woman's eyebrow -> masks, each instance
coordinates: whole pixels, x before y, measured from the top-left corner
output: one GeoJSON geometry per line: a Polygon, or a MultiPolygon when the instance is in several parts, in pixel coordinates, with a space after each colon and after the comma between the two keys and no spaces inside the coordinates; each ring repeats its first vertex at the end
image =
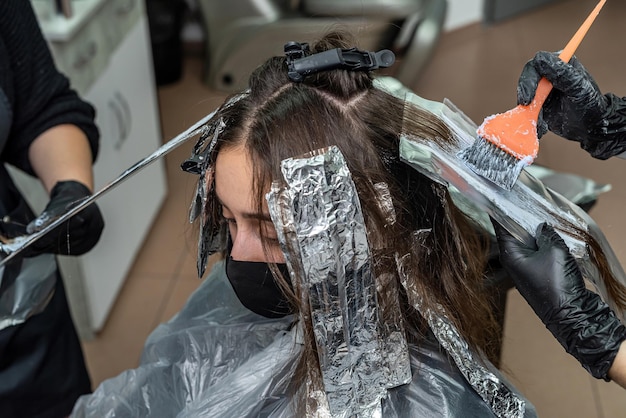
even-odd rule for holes
{"type": "Polygon", "coordinates": [[[267,222],[272,222],[272,220],[269,214],[265,213],[251,212],[245,212],[241,214],[243,215],[242,216],[247,219],[254,219],[267,222]]]}
{"type": "MultiPolygon", "coordinates": [[[[244,212],[243,214],[242,212],[242,217],[246,219],[254,219],[267,222],[272,222],[272,220],[269,214],[268,213],[248,212],[244,212]]],[[[228,211],[231,212],[227,205],[224,204],[216,192],[215,196],[219,204],[228,211]]]]}

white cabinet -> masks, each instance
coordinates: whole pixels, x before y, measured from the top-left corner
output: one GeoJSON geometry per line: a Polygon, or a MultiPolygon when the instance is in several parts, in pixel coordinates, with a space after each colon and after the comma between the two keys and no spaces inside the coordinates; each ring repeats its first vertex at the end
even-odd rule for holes
{"type": "MultiPolygon", "coordinates": [[[[101,130],[100,154],[94,168],[96,191],[101,188],[128,168],[158,148],[162,144],[159,125],[146,19],[142,17],[111,56],[110,63],[84,96],[97,110],[96,122],[101,130]]],[[[100,241],[94,249],[82,257],[82,267],[92,329],[100,329],[121,286],[166,194],[166,183],[163,160],[159,160],[130,178],[97,201],[105,217],[105,228],[100,241]]]]}
{"type": "MultiPolygon", "coordinates": [[[[44,34],[49,42],[57,67],[69,77],[73,87],[96,108],[96,119],[101,135],[99,156],[94,167],[95,189],[99,190],[134,164],[161,146],[161,136],[148,26],[142,0],[83,0],[74,3],[76,15],[65,23],[61,17],[40,21],[44,34]]],[[[82,257],[59,257],[71,309],[79,334],[86,339],[102,327],[166,194],[165,162],[158,160],[101,197],[97,202],[105,219],[105,227],[100,241],[92,251],[82,257]]],[[[40,212],[47,201],[44,189],[35,180],[12,170],[12,174],[35,210],[40,212]]]]}

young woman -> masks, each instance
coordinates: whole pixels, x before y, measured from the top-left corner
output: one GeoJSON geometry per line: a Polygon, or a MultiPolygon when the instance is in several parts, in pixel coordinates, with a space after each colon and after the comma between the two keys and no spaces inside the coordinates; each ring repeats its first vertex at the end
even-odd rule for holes
{"type": "Polygon", "coordinates": [[[370,71],[361,71],[377,59],[355,50],[343,34],[330,33],[309,50],[302,44],[290,44],[287,57],[272,57],[252,74],[248,90],[228,100],[217,112],[183,169],[200,174],[197,197],[192,206],[192,218],[200,218],[199,273],[202,277],[210,253],[222,250],[224,257],[178,315],[153,333],[146,345],[141,367],[104,384],[91,396],[80,399],[74,416],[94,416],[114,409],[117,416],[166,416],[449,416],[535,416],[534,408],[509,386],[490,363],[496,329],[485,272],[490,238],[453,204],[445,188],[426,178],[399,160],[400,133],[409,128],[416,136],[451,141],[453,136],[439,119],[376,86],[370,71]]]}

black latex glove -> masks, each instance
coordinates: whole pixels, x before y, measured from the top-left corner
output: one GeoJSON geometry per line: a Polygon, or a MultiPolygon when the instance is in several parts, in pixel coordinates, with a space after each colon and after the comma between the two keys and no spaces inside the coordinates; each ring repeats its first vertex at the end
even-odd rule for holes
{"type": "MultiPolygon", "coordinates": [[[[100,238],[104,225],[103,217],[97,205],[93,203],[33,243],[22,252],[23,256],[30,257],[44,253],[49,253],[67,255],[81,255],[92,249],[100,238]]],[[[17,222],[7,221],[0,221],[0,234],[7,238],[13,238],[34,233],[42,229],[61,215],[78,202],[91,195],[90,190],[84,185],[75,181],[63,181],[55,184],[50,194],[50,200],[41,215],[26,225],[17,222]]]]}
{"type": "Polygon", "coordinates": [[[622,324],[608,305],[595,293],[586,288],[578,266],[562,238],[547,224],[542,224],[536,241],[529,237],[530,242],[522,243],[492,219],[500,249],[500,261],[511,277],[520,293],[529,304],[548,329],[565,349],[569,353],[577,359],[594,377],[609,380],[607,375],[622,341],[626,340],[626,327],[622,324]]]}
{"type": "Polygon", "coordinates": [[[553,84],[553,89],[545,103],[540,116],[537,130],[540,137],[548,130],[567,139],[580,142],[582,148],[598,159],[606,159],[626,151],[626,98],[621,98],[609,93],[603,95],[592,77],[575,57],[568,63],[562,62],[556,53],[541,51],[525,65],[520,76],[517,89],[518,103],[528,105],[534,97],[539,80],[544,77],[553,84]]]}

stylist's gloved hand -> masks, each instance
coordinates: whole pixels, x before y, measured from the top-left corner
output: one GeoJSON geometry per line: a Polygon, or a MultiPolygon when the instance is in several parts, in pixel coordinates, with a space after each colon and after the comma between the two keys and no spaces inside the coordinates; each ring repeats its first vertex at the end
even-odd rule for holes
{"type": "Polygon", "coordinates": [[[578,266],[563,240],[554,229],[546,224],[541,225],[539,234],[533,242],[522,243],[510,234],[500,225],[492,219],[499,245],[501,263],[511,277],[520,293],[529,304],[548,329],[565,349],[569,353],[577,359],[594,377],[609,380],[607,375],[622,341],[626,340],[626,328],[619,320],[607,304],[601,300],[600,296],[586,288],[578,266]]]}
{"type": "MultiPolygon", "coordinates": [[[[92,249],[100,238],[104,225],[103,217],[97,205],[93,203],[47,234],[36,241],[22,252],[25,257],[33,256],[44,253],[49,253],[67,255],[81,255],[92,249]]],[[[12,238],[23,235],[28,235],[40,231],[78,202],[91,195],[90,190],[84,185],[75,181],[62,181],[55,184],[50,194],[50,199],[42,214],[27,225],[5,222],[0,222],[0,231],[6,238],[12,238]]]]}
{"type": "Polygon", "coordinates": [[[567,139],[580,142],[582,148],[598,159],[605,159],[626,152],[626,99],[610,94],[603,95],[592,77],[575,57],[568,63],[562,62],[556,53],[542,51],[537,53],[533,59],[527,62],[520,76],[517,89],[518,103],[528,105],[534,97],[539,80],[544,77],[553,84],[553,89],[545,103],[539,119],[538,128],[539,138],[548,130],[567,139]]]}

